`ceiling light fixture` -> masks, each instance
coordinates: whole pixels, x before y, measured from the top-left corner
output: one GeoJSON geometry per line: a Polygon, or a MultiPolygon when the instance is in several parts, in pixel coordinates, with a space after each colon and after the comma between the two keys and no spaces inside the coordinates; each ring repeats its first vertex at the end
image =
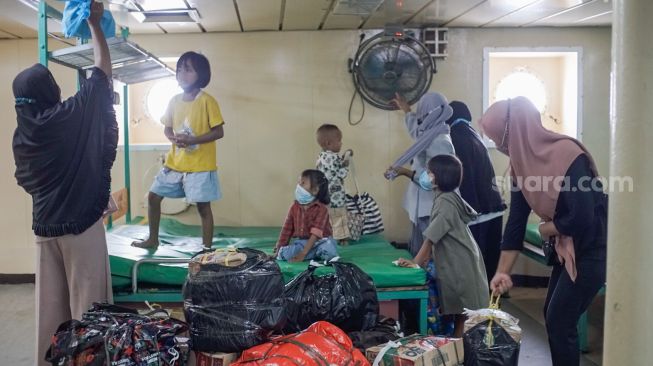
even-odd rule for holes
{"type": "Polygon", "coordinates": [[[130,11],[129,13],[138,21],[142,23],[162,23],[166,22],[185,23],[200,23],[200,17],[199,12],[194,8],[189,9],[169,9],[165,10],[139,11],[130,11]]]}

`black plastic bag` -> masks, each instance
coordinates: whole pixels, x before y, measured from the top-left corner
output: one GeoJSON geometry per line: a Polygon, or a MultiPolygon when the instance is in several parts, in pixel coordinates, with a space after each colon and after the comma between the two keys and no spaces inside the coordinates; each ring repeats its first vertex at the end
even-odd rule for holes
{"type": "Polygon", "coordinates": [[[486,320],[469,329],[463,336],[465,359],[464,366],[518,366],[520,345],[510,335],[504,328],[495,321],[490,320],[486,320]]]}
{"type": "Polygon", "coordinates": [[[299,274],[286,285],[283,296],[288,300],[287,313],[288,321],[286,332],[290,333],[300,331],[317,321],[327,321],[339,327],[346,332],[366,330],[373,328],[377,322],[379,307],[375,285],[370,277],[353,263],[331,262],[327,265],[333,266],[335,273],[317,277],[314,272],[317,267],[309,266],[307,270],[299,274]]]}
{"type": "Polygon", "coordinates": [[[282,330],[286,322],[286,301],[282,298],[284,286],[283,278],[280,268],[273,258],[260,251],[246,248],[240,248],[235,251],[246,255],[246,261],[233,267],[214,263],[202,263],[197,261],[206,251],[197,254],[189,265],[189,273],[183,289],[185,317],[190,326],[190,338],[192,347],[195,351],[208,352],[238,352],[268,341],[273,332],[282,330]]]}
{"type": "MultiPolygon", "coordinates": [[[[243,264],[232,267],[212,263],[204,264],[198,264],[198,271],[194,273],[189,267],[189,273],[183,287],[182,292],[185,301],[191,301],[193,305],[200,305],[242,301],[249,302],[269,301],[280,297],[283,291],[284,283],[280,268],[274,259],[261,251],[245,248],[238,248],[237,252],[246,254],[247,258],[243,264]]],[[[197,254],[191,258],[191,264],[196,257],[208,252],[204,251],[197,254]]]]}
{"type": "Polygon", "coordinates": [[[364,353],[366,349],[386,343],[401,338],[399,323],[398,323],[392,318],[383,317],[373,328],[365,331],[357,331],[348,333],[348,335],[352,341],[355,347],[362,351],[364,353]]]}
{"type": "Polygon", "coordinates": [[[232,303],[218,304],[210,306],[201,306],[187,305],[185,310],[187,321],[191,324],[190,335],[194,351],[211,352],[223,352],[228,353],[241,351],[268,341],[272,333],[281,331],[286,322],[285,300],[281,299],[277,299],[265,304],[240,302],[232,303]]]}

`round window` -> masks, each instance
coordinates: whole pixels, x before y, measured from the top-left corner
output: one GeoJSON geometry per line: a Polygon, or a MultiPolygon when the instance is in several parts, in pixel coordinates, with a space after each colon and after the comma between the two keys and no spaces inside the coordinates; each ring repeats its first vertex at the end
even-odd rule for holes
{"type": "Polygon", "coordinates": [[[181,93],[184,91],[179,87],[175,78],[167,78],[155,82],[150,89],[146,97],[146,104],[147,112],[153,120],[160,123],[170,100],[176,95],[181,93]]]}
{"type": "Polygon", "coordinates": [[[520,96],[525,97],[530,100],[539,111],[541,113],[543,113],[546,107],[546,89],[544,84],[541,80],[531,73],[526,71],[516,71],[503,78],[496,86],[495,100],[503,100],[520,96]]]}

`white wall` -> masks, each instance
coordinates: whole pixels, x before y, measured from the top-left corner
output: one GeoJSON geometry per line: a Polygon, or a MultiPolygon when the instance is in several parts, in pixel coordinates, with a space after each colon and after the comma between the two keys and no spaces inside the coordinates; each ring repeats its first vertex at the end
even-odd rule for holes
{"type": "MultiPolygon", "coordinates": [[[[401,113],[383,111],[367,106],[364,121],[356,127],[347,125],[347,113],[353,89],[350,74],[346,71],[347,59],[354,54],[358,41],[358,31],[322,31],[318,32],[267,32],[257,33],[150,35],[134,36],[133,40],[149,51],[160,56],[177,56],[188,50],[200,50],[210,59],[214,77],[206,90],[219,100],[226,122],[225,138],[218,143],[218,161],[225,198],[213,206],[216,223],[220,225],[280,225],[291,200],[296,178],[303,169],[312,167],[319,150],[314,137],[315,129],[324,122],[337,123],[343,131],[343,145],[354,149],[361,189],[369,191],[381,206],[389,240],[406,240],[410,224],[400,206],[406,182],[387,182],[382,176],[383,171],[410,143],[403,126],[401,113]]],[[[480,116],[482,103],[482,59],[484,47],[583,46],[584,70],[583,140],[594,154],[601,172],[607,175],[608,155],[608,107],[610,52],[610,30],[606,28],[581,28],[565,29],[450,29],[449,58],[438,62],[438,71],[433,80],[432,89],[444,93],[450,100],[457,99],[467,102],[475,119],[480,116]]],[[[30,201],[15,184],[10,145],[15,117],[7,111],[7,122],[1,126],[4,153],[0,158],[5,174],[0,180],[8,204],[0,226],[6,238],[0,245],[8,255],[0,257],[0,273],[33,273],[34,249],[30,233],[30,201]]],[[[36,41],[0,41],[0,60],[5,67],[0,73],[7,86],[18,71],[36,61],[36,41]]],[[[156,162],[159,152],[133,152],[132,157],[133,206],[137,209],[148,184],[138,184],[146,169],[156,162]]],[[[114,188],[120,187],[123,175],[121,151],[113,172],[114,188]]],[[[1,92],[0,105],[13,112],[11,92],[6,86],[1,92]]],[[[504,171],[507,160],[492,151],[498,175],[504,171]]],[[[57,80],[75,82],[72,74],[55,70],[57,80]]],[[[186,221],[199,223],[195,212],[184,215],[186,221]]],[[[360,115],[359,104],[355,104],[354,116],[360,115]]]]}

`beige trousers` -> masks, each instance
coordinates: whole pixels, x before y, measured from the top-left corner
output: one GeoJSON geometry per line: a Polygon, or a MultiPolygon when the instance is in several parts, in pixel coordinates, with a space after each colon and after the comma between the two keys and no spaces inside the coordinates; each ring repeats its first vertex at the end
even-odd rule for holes
{"type": "Polygon", "coordinates": [[[44,360],[46,352],[49,348],[51,339],[60,324],[71,319],[80,319],[82,314],[95,302],[112,301],[111,278],[105,232],[102,221],[100,220],[79,235],[66,235],[52,238],[36,237],[37,250],[36,283],[37,333],[36,364],[40,366],[51,365],[44,360]]]}
{"type": "Polygon", "coordinates": [[[333,208],[329,207],[328,209],[329,213],[329,217],[332,228],[332,235],[335,240],[341,240],[350,238],[351,236],[348,225],[347,209],[344,207],[333,208]]]}

